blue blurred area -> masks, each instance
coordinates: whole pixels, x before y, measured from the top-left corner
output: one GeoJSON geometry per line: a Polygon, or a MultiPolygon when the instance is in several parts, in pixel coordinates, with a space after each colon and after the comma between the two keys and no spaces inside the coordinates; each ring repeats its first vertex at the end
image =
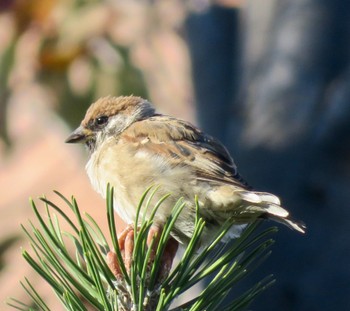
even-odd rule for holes
{"type": "Polygon", "coordinates": [[[258,311],[319,310],[350,310],[350,103],[350,2],[338,0],[279,0],[273,1],[247,1],[242,10],[213,6],[204,12],[191,14],[187,19],[186,27],[193,65],[193,76],[199,120],[203,129],[225,143],[229,148],[239,168],[241,174],[254,188],[271,192],[280,196],[285,206],[295,218],[303,220],[307,226],[307,234],[303,236],[286,228],[281,228],[272,255],[256,275],[260,278],[273,272],[278,283],[258,298],[251,308],[258,311]]]}

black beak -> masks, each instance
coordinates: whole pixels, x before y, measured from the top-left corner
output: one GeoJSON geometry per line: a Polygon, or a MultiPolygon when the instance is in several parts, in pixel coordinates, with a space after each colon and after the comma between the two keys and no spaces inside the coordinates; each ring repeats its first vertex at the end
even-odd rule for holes
{"type": "Polygon", "coordinates": [[[89,130],[86,129],[81,126],[79,127],[73,131],[65,141],[65,143],[84,143],[90,135],[89,134],[89,130]]]}

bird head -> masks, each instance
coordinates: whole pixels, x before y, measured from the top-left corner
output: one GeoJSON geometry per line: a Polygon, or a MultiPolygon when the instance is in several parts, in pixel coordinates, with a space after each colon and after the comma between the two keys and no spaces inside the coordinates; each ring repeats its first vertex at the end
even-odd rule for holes
{"type": "Polygon", "coordinates": [[[139,97],[130,96],[113,97],[109,96],[101,98],[95,102],[89,107],[83,120],[78,128],[71,133],[65,141],[67,143],[85,143],[90,151],[93,152],[95,148],[109,137],[113,136],[117,138],[123,131],[133,123],[137,121],[148,117],[154,115],[154,108],[148,101],[139,97]]]}

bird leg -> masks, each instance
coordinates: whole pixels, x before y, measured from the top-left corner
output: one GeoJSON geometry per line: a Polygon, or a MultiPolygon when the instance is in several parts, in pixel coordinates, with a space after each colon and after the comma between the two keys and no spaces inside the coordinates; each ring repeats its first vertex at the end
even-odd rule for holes
{"type": "MultiPolygon", "coordinates": [[[[121,252],[122,258],[127,272],[129,275],[132,262],[132,258],[134,246],[134,228],[132,225],[128,225],[119,236],[118,241],[119,248],[121,252]]],[[[161,261],[161,267],[159,271],[159,275],[158,279],[161,282],[166,278],[170,271],[172,266],[173,260],[176,254],[178,247],[178,242],[171,237],[167,243],[161,261]]],[[[151,247],[151,251],[149,259],[149,267],[151,267],[154,261],[160,237],[162,232],[162,228],[157,225],[152,225],[149,230],[146,243],[148,247],[151,247]]],[[[122,279],[122,274],[121,269],[118,263],[116,254],[111,251],[107,253],[107,264],[117,280],[122,279]]]]}
{"type": "Polygon", "coordinates": [[[152,247],[150,255],[150,262],[151,264],[154,260],[160,237],[162,232],[162,228],[157,225],[152,225],[149,230],[147,238],[147,246],[150,247],[152,242],[153,241],[154,241],[152,247]]]}
{"type": "Polygon", "coordinates": [[[107,264],[113,274],[116,278],[118,281],[122,280],[123,276],[119,265],[118,262],[116,253],[112,251],[110,251],[107,253],[106,260],[107,264]]]}
{"type": "Polygon", "coordinates": [[[124,242],[124,254],[123,258],[126,270],[128,275],[130,275],[130,270],[131,268],[134,245],[134,229],[131,229],[126,235],[124,242]]]}
{"type": "MultiPolygon", "coordinates": [[[[158,282],[160,283],[164,281],[168,275],[171,269],[174,257],[175,257],[178,247],[178,242],[174,238],[170,237],[165,247],[162,257],[160,266],[160,270],[158,272],[158,282]]],[[[156,252],[161,234],[162,232],[162,228],[156,225],[152,225],[148,233],[147,242],[147,246],[150,247],[153,240],[154,240],[151,251],[150,255],[149,264],[150,268],[155,258],[156,252]]]]}
{"type": "Polygon", "coordinates": [[[121,251],[124,252],[125,246],[125,241],[128,235],[131,231],[134,232],[134,226],[132,224],[128,224],[126,228],[121,232],[118,238],[118,244],[121,251]]]}
{"type": "MultiPolygon", "coordinates": [[[[134,227],[130,223],[121,233],[118,238],[118,244],[122,257],[124,263],[127,271],[129,273],[131,265],[131,261],[133,249],[134,227]]],[[[123,277],[120,266],[119,266],[116,253],[112,251],[107,253],[106,261],[107,259],[107,264],[118,281],[123,277]]]]}

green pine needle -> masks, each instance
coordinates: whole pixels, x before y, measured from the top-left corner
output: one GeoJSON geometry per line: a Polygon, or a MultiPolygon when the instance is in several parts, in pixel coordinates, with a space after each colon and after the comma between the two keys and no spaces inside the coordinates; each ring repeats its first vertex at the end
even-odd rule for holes
{"type": "MultiPolygon", "coordinates": [[[[74,196],[69,200],[57,191],[55,192],[67,207],[73,211],[76,218],[75,222],[56,204],[45,198],[40,199],[46,208],[41,213],[32,199],[31,204],[35,216],[39,222],[39,227],[30,223],[29,228],[22,227],[33,248],[33,255],[24,249],[23,256],[28,263],[50,286],[66,310],[87,310],[92,308],[96,310],[121,311],[159,311],[170,310],[171,306],[176,298],[204,279],[212,278],[198,296],[171,310],[176,311],[182,310],[186,311],[245,310],[256,296],[274,283],[273,277],[269,276],[239,296],[234,296],[232,290],[270,254],[269,250],[274,241],[269,237],[276,232],[276,228],[270,228],[257,234],[258,221],[250,225],[243,231],[241,236],[224,247],[220,241],[231,228],[233,221],[229,219],[209,244],[198,253],[198,246],[206,223],[200,216],[200,209],[197,198],[194,198],[197,212],[194,233],[180,260],[162,280],[158,279],[162,269],[162,258],[174,226],[185,205],[182,199],[177,200],[171,215],[165,224],[156,246],[154,238],[148,248],[146,241],[155,216],[158,210],[171,194],[166,195],[154,204],[154,197],[159,187],[150,186],[140,199],[135,222],[133,255],[129,274],[123,260],[122,252],[119,247],[113,204],[114,189],[108,185],[107,189],[106,210],[108,222],[108,233],[112,242],[112,248],[108,243],[103,231],[92,217],[88,214],[83,217],[74,196]],[[121,275],[117,280],[106,263],[106,256],[111,249],[115,252],[121,275]],[[66,223],[71,230],[62,233],[62,222],[66,223]],[[151,211],[151,217],[147,220],[145,211],[141,214],[141,210],[151,211]],[[150,262],[153,247],[155,251],[150,262]]],[[[31,300],[34,308],[14,298],[9,299],[7,304],[16,310],[51,310],[29,280],[20,283],[31,300]]]]}

